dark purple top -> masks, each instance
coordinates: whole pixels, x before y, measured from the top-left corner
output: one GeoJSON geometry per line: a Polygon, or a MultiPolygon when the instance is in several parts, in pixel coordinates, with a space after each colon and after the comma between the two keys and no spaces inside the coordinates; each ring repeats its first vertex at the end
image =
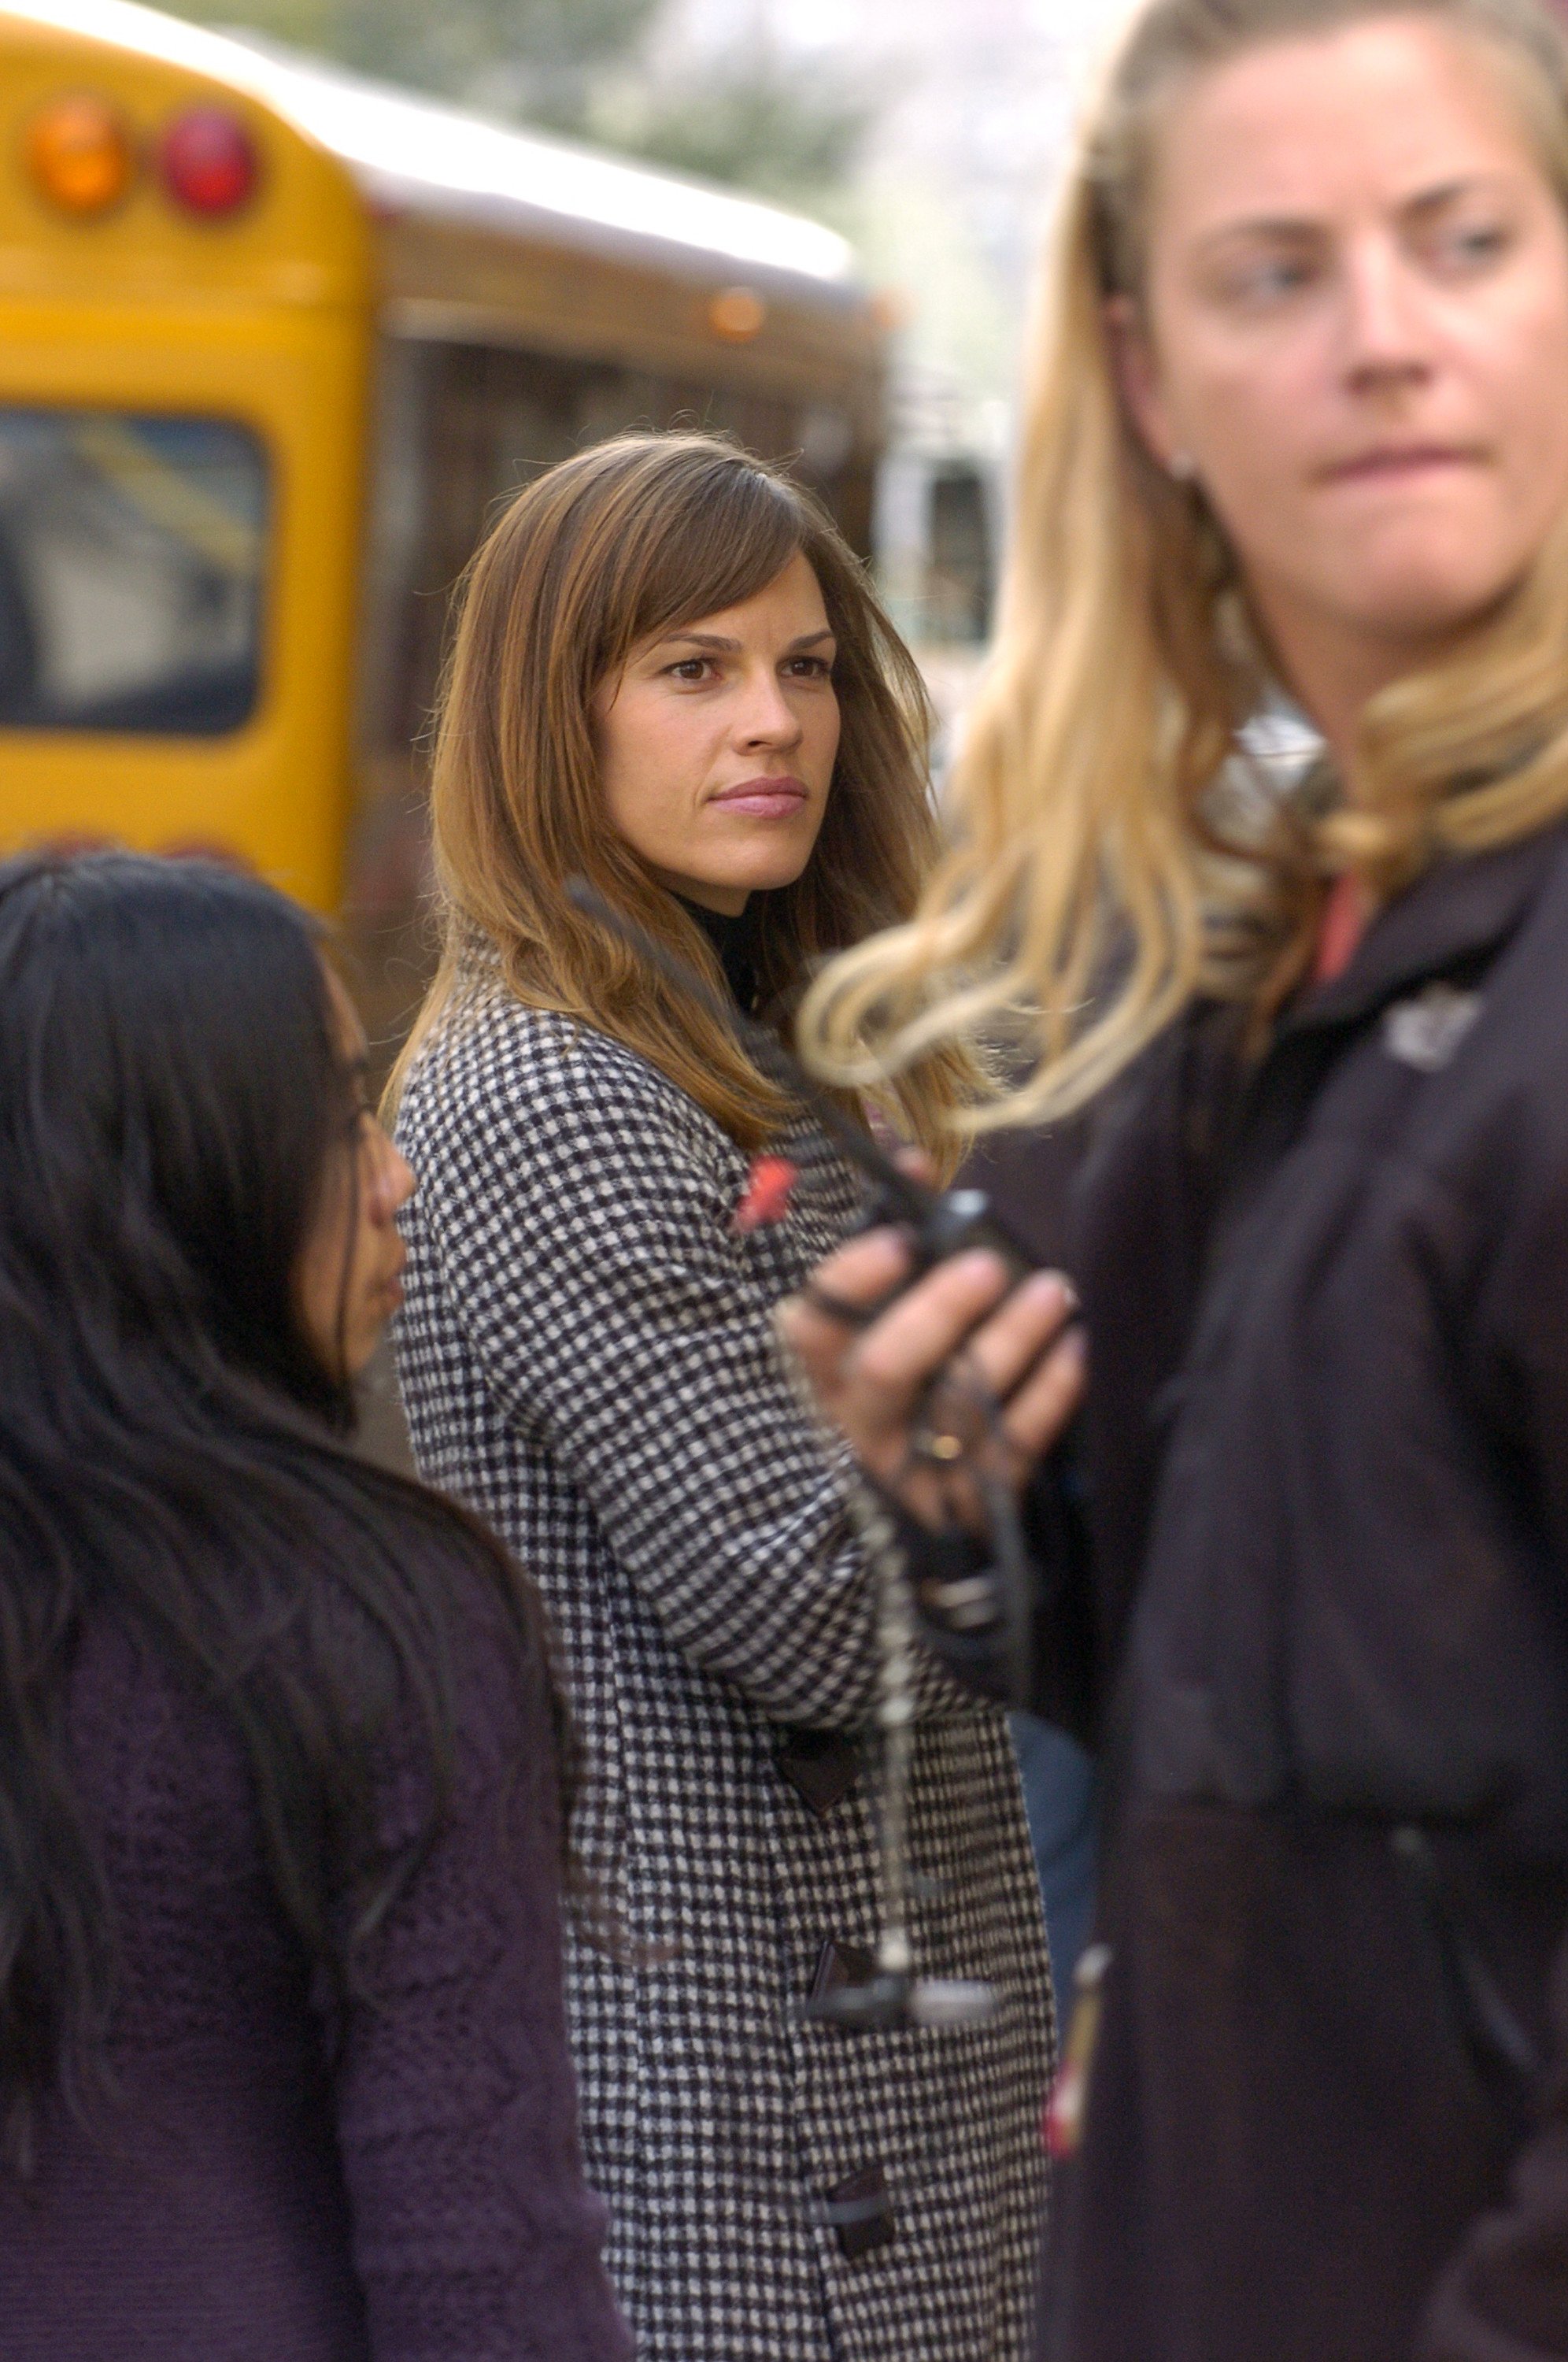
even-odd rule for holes
{"type": "MultiPolygon", "coordinates": [[[[553,1755],[541,1683],[522,1700],[476,1579],[458,1673],[461,1721],[450,1819],[364,1956],[379,2006],[355,2004],[339,2024],[272,1896],[242,1749],[226,1721],[106,1623],[85,1636],[70,1699],[69,1738],[99,1838],[117,1927],[118,1988],[109,2047],[115,2090],[85,2130],[61,2109],[43,2131],[39,2173],[29,2190],[0,2179],[0,2353],[10,2362],[615,2362],[631,2352],[600,2257],[605,2210],[584,2184],[563,2014],[553,1755]]],[[[386,1835],[416,1825],[426,1772],[413,1736],[385,1764],[379,1804],[386,1835]]]]}

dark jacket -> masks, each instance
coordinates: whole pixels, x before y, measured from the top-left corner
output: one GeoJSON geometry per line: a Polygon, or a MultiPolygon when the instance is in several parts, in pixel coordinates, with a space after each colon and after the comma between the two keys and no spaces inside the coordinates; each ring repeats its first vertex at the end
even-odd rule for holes
{"type": "Polygon", "coordinates": [[[1561,831],[1433,870],[1379,918],[1342,977],[1303,996],[1249,1067],[1229,1011],[1198,1009],[1130,1074],[1080,1182],[1074,1260],[1091,1341],[1091,1384],[1078,1454],[1089,1547],[1066,1550],[1053,1471],[1031,1505],[1046,1561],[1037,1705],[1099,1740],[1114,1798],[1100,1930],[1110,1949],[1080,2153],[1064,2175],[1043,2352],[1060,2362],[1511,2362],[1568,2355],[1568,2095],[1549,2001],[1568,1904],[1568,842],[1561,831]]]}
{"type": "MultiPolygon", "coordinates": [[[[83,2112],[60,2106],[43,2129],[32,2180],[0,2179],[0,2356],[9,2362],[628,2362],[631,2347],[601,2260],[606,2211],[584,2182],[563,2010],[553,1742],[542,1680],[521,1691],[499,1633],[496,1606],[473,1580],[453,1674],[460,1719],[447,1814],[358,1961],[365,1995],[340,2012],[278,1906],[244,1749],[228,1713],[179,1683],[160,1658],[102,1615],[88,1621],[73,1672],[64,1732],[82,1807],[94,1831],[116,1935],[116,1981],[104,2083],[83,2112]]],[[[381,1764],[377,1816],[389,1847],[419,1830],[429,1794],[427,1750],[414,1716],[381,1764]]]]}

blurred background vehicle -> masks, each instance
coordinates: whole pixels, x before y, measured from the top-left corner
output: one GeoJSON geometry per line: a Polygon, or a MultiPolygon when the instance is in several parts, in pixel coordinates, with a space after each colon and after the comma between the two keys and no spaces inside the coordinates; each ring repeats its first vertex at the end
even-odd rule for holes
{"type": "Polygon", "coordinates": [[[117,840],[149,849],[206,849],[252,865],[320,910],[341,911],[372,1035],[390,1043],[417,999],[425,967],[417,910],[425,877],[418,745],[439,668],[447,597],[492,508],[529,470],[628,425],[701,421],[794,464],[867,554],[883,428],[883,327],[838,234],[757,200],[511,129],[115,0],[20,0],[0,10],[0,842],[117,840]]]}

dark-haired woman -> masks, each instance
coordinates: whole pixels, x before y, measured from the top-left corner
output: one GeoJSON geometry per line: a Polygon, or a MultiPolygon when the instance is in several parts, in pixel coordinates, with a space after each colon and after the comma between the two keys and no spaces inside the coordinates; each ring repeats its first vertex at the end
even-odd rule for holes
{"type": "MultiPolygon", "coordinates": [[[[922,1662],[913,1781],[916,1967],[992,1982],[999,2013],[978,2031],[842,2033],[798,2020],[814,1981],[858,1976],[877,1933],[877,1786],[860,1746],[878,1690],[874,1590],[835,1468],[793,1395],[772,1339],[772,1308],[855,1211],[852,1176],[819,1157],[781,1220],[754,1222],[747,1157],[790,1131],[794,1112],[715,1020],[574,910],[564,886],[574,870],[737,1001],[782,1025],[810,959],[911,907],[930,846],[918,679],[834,530],[803,495],[724,443],[644,436],[587,452],[536,481],[502,519],[472,571],[438,745],[435,826],[451,915],[447,962],[403,1088],[399,1133],[419,1170],[401,1368],[420,1464],[491,1518],[537,1574],[564,1638],[593,1771],[580,1826],[583,1850],[634,1939],[619,1959],[579,1945],[568,1978],[591,2177],[612,2202],[611,2268],[649,2362],[1009,2362],[1023,2335],[1042,2181],[1037,2132],[1050,2025],[1038,1894],[1006,1726],[922,1662]]],[[[954,1059],[913,1074],[893,1112],[926,1140],[966,1077],[954,1059]]]]}
{"type": "Polygon", "coordinates": [[[602,2203],[583,2186],[560,1993],[555,1705],[536,1602],[493,1541],[456,1507],[355,1459],[345,1443],[350,1385],[399,1295],[396,1214],[414,1180],[363,1103],[363,1041],[302,913],[258,882],[194,866],[112,855],[0,868],[0,2348],[8,2362],[619,2362],[630,2349],[601,2264],[602,2203]]]}

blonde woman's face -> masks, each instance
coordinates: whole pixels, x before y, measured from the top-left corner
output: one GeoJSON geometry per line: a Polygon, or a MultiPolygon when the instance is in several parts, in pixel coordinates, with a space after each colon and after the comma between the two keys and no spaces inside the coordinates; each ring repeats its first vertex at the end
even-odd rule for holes
{"type": "Polygon", "coordinates": [[[1160,463],[1195,477],[1225,529],[1283,657],[1309,675],[1328,642],[1395,671],[1484,612],[1527,569],[1568,500],[1568,230],[1497,62],[1480,46],[1410,17],[1394,16],[1258,49],[1207,74],[1174,103],[1163,133],[1154,183],[1145,326],[1122,317],[1123,386],[1145,441],[1160,463]]]}
{"type": "Polygon", "coordinates": [[[741,605],[701,618],[635,648],[619,680],[606,684],[595,702],[594,719],[608,819],[665,885],[700,906],[739,913],[752,891],[788,886],[805,869],[822,824],[839,745],[839,709],[833,681],[834,643],[815,572],[799,554],[769,585],[741,605]]]}

